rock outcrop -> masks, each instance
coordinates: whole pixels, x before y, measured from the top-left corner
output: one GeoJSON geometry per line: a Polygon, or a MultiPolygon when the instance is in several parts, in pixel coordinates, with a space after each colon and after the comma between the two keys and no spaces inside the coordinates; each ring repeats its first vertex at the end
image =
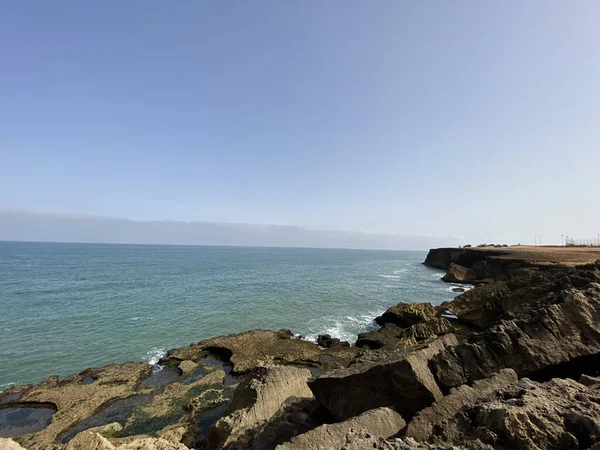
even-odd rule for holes
{"type": "Polygon", "coordinates": [[[491,448],[510,449],[580,449],[597,448],[600,441],[600,392],[569,379],[554,379],[545,383],[538,383],[525,378],[489,395],[485,398],[463,408],[455,415],[435,429],[431,442],[450,444],[462,444],[472,442],[478,442],[491,448]]]}
{"type": "Polygon", "coordinates": [[[288,399],[311,399],[313,395],[307,384],[312,375],[309,370],[282,366],[268,366],[257,368],[247,376],[246,380],[238,386],[234,393],[233,400],[226,415],[217,421],[210,431],[206,443],[206,448],[213,450],[224,449],[228,450],[250,448],[254,437],[260,433],[262,429],[276,414],[288,399]]]}
{"type": "Polygon", "coordinates": [[[417,412],[442,397],[441,393],[428,366],[429,360],[448,346],[456,345],[457,341],[455,335],[447,334],[417,349],[400,353],[391,358],[371,363],[358,364],[350,367],[329,372],[311,381],[309,385],[316,398],[336,420],[341,421],[378,407],[392,407],[406,419],[410,419],[417,412]]]}
{"type": "Polygon", "coordinates": [[[450,394],[438,400],[432,405],[418,412],[413,418],[403,432],[403,436],[415,439],[417,441],[427,441],[432,433],[433,428],[449,418],[453,417],[461,408],[469,404],[473,403],[495,391],[517,381],[517,374],[511,369],[503,369],[500,373],[496,374],[489,378],[475,382],[472,386],[464,385],[450,392],[450,394]]]}
{"type": "Polygon", "coordinates": [[[351,345],[346,341],[342,341],[338,338],[334,338],[328,334],[318,335],[316,342],[318,346],[325,348],[344,347],[348,347],[351,345]]]}
{"type": "Polygon", "coordinates": [[[446,349],[433,358],[431,366],[441,387],[445,390],[485,378],[504,368],[513,368],[520,377],[549,378],[556,376],[578,376],[600,362],[600,266],[592,265],[575,270],[555,279],[549,285],[538,287],[530,301],[509,310],[488,330],[468,336],[465,342],[453,348],[446,349]]]}
{"type": "Polygon", "coordinates": [[[375,322],[382,326],[389,323],[393,324],[401,328],[407,328],[413,325],[430,321],[436,317],[436,311],[431,303],[399,303],[398,305],[391,307],[385,311],[382,315],[375,318],[375,322]]]}
{"type": "Polygon", "coordinates": [[[267,364],[307,364],[325,369],[344,367],[356,355],[357,350],[353,348],[340,346],[322,350],[314,343],[295,338],[289,330],[282,330],[278,332],[267,330],[254,330],[243,333],[217,337],[199,342],[188,347],[170,350],[167,356],[160,362],[173,365],[185,360],[197,361],[201,358],[212,355],[231,362],[233,366],[233,373],[240,374],[246,373],[254,368],[267,364]]]}
{"type": "Polygon", "coordinates": [[[389,408],[380,408],[368,411],[340,423],[330,424],[325,424],[298,436],[292,438],[290,442],[282,444],[276,447],[276,450],[313,450],[320,449],[339,448],[343,447],[346,442],[346,436],[350,430],[359,430],[366,429],[371,436],[378,438],[388,438],[398,433],[406,424],[402,417],[396,412],[389,408]]]}

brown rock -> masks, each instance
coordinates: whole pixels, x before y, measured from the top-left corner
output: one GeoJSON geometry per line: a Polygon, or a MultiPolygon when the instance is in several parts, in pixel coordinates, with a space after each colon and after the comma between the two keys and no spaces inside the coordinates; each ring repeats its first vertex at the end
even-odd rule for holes
{"type": "Polygon", "coordinates": [[[590,389],[572,380],[564,379],[554,379],[545,383],[539,383],[526,379],[522,379],[517,382],[499,390],[472,405],[466,406],[453,418],[436,427],[431,442],[449,442],[458,444],[477,439],[495,448],[536,449],[546,449],[553,450],[589,448],[600,443],[600,406],[597,392],[590,389]]]}
{"type": "Polygon", "coordinates": [[[136,391],[137,385],[142,379],[150,374],[151,369],[150,365],[143,363],[127,363],[119,365],[112,364],[96,369],[89,369],[78,375],[74,375],[58,383],[53,379],[48,379],[39,385],[26,389],[18,401],[26,403],[49,404],[56,405],[57,411],[54,415],[50,424],[43,430],[32,435],[25,436],[22,440],[24,445],[31,449],[48,449],[57,437],[82,420],[93,414],[110,402],[129,397],[136,393],[148,393],[149,391],[136,391]],[[95,381],[89,384],[83,384],[82,380],[92,377],[95,381]]]}
{"type": "Polygon", "coordinates": [[[579,269],[577,278],[568,276],[554,282],[551,289],[547,286],[536,287],[537,299],[512,309],[487,331],[470,335],[463,344],[445,350],[433,358],[431,366],[441,387],[446,390],[487,377],[503,368],[513,368],[521,378],[525,376],[549,379],[554,376],[579,376],[586,367],[596,364],[600,356],[600,323],[597,319],[600,315],[600,283],[600,270],[588,271],[579,269]]]}
{"type": "Polygon", "coordinates": [[[210,429],[207,440],[207,448],[214,449],[229,449],[246,448],[250,445],[253,438],[279,410],[287,399],[291,397],[302,398],[312,398],[312,394],[306,382],[313,376],[309,370],[282,366],[259,367],[247,376],[246,380],[237,387],[227,415],[218,420],[210,429]]]}
{"type": "Polygon", "coordinates": [[[467,278],[468,271],[469,269],[454,263],[451,263],[446,274],[441,278],[445,282],[450,282],[459,283],[468,281],[467,278]]]}
{"type": "Polygon", "coordinates": [[[406,328],[419,323],[423,323],[433,319],[436,315],[436,311],[431,303],[401,303],[390,308],[380,316],[374,319],[379,325],[383,325],[386,323],[392,323],[402,328],[406,328]]]}
{"type": "Polygon", "coordinates": [[[464,406],[474,402],[488,395],[494,391],[517,381],[516,373],[511,369],[504,369],[499,373],[487,379],[475,382],[473,386],[464,385],[454,390],[448,395],[436,401],[433,405],[418,412],[412,419],[403,433],[405,437],[413,438],[418,441],[427,441],[435,425],[443,421],[451,418],[464,406]]]}
{"type": "Polygon", "coordinates": [[[178,366],[184,375],[188,375],[192,373],[198,368],[198,364],[193,361],[188,360],[184,360],[178,366]]]}
{"type": "Polygon", "coordinates": [[[16,442],[14,440],[7,438],[0,438],[0,450],[26,450],[16,442]]]}
{"type": "Polygon", "coordinates": [[[391,359],[370,363],[360,364],[327,373],[310,382],[309,385],[318,401],[323,405],[336,420],[341,421],[369,410],[381,407],[394,407],[403,417],[410,418],[421,409],[430,405],[442,395],[428,367],[429,360],[447,346],[456,345],[457,341],[454,335],[448,334],[430,342],[417,349],[400,353],[391,359]]]}
{"type": "Polygon", "coordinates": [[[291,439],[291,441],[277,446],[275,450],[311,450],[321,448],[341,448],[345,443],[347,433],[352,429],[366,429],[371,436],[385,438],[392,436],[399,432],[406,424],[400,415],[391,409],[387,408],[380,408],[368,411],[340,423],[330,424],[323,425],[291,439]]]}
{"type": "Polygon", "coordinates": [[[116,450],[189,450],[188,447],[183,444],[170,441],[166,440],[162,438],[144,438],[142,439],[137,439],[129,443],[118,446],[116,450]]]}
{"type": "Polygon", "coordinates": [[[231,361],[234,373],[240,374],[265,364],[276,364],[309,363],[315,367],[330,368],[344,367],[357,353],[357,349],[340,347],[328,349],[324,358],[325,352],[313,343],[295,338],[289,333],[266,330],[255,330],[237,334],[218,337],[199,342],[188,347],[171,350],[164,362],[177,362],[185,360],[191,360],[196,361],[210,353],[216,354],[223,359],[231,361]]]}
{"type": "Polygon", "coordinates": [[[106,438],[95,432],[86,430],[76,435],[67,445],[65,450],[115,450],[115,446],[109,442],[106,438]]]}

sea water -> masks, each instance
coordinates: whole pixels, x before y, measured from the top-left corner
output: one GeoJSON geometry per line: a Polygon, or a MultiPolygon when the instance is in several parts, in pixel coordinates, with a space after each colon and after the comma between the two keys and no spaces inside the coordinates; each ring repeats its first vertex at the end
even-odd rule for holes
{"type": "Polygon", "coordinates": [[[154,363],[170,348],[185,346],[203,339],[253,329],[288,329],[309,339],[325,333],[353,343],[358,333],[377,328],[372,319],[397,302],[428,302],[438,304],[455,296],[451,286],[440,281],[443,272],[421,265],[427,252],[324,249],[83,244],[0,242],[0,391],[13,384],[36,383],[51,375],[65,376],[112,362],[143,361],[154,363]]]}

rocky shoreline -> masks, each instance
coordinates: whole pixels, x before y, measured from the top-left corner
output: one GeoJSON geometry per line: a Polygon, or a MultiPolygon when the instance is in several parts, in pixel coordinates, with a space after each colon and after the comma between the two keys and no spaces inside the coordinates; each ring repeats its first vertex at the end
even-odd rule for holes
{"type": "Polygon", "coordinates": [[[62,379],[53,376],[34,386],[14,386],[0,394],[0,449],[101,450],[271,449],[286,450],[315,449],[331,450],[378,449],[509,449],[600,449],[600,255],[590,252],[545,251],[530,248],[486,249],[431,249],[424,264],[448,271],[443,280],[478,286],[437,307],[427,303],[399,303],[374,320],[382,327],[378,331],[360,334],[353,347],[330,336],[320,336],[317,344],[295,338],[291,331],[256,330],[204,340],[183,348],[170,350],[160,362],[164,369],[155,372],[145,363],[111,364],[62,379]]]}

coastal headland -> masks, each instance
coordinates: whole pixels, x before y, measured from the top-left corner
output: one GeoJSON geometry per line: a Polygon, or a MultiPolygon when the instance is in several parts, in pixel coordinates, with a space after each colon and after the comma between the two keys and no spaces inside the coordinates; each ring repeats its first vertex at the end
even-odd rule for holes
{"type": "Polygon", "coordinates": [[[353,344],[322,334],[315,343],[300,339],[288,330],[254,330],[235,335],[215,337],[172,350],[155,366],[133,362],[88,369],[66,378],[50,377],[35,386],[14,386],[0,393],[0,449],[101,450],[271,449],[286,450],[315,449],[508,449],[600,449],[600,248],[511,246],[501,247],[431,249],[425,261],[426,265],[447,271],[444,281],[477,286],[438,306],[428,302],[395,304],[375,320],[380,329],[359,335],[353,344]]]}

